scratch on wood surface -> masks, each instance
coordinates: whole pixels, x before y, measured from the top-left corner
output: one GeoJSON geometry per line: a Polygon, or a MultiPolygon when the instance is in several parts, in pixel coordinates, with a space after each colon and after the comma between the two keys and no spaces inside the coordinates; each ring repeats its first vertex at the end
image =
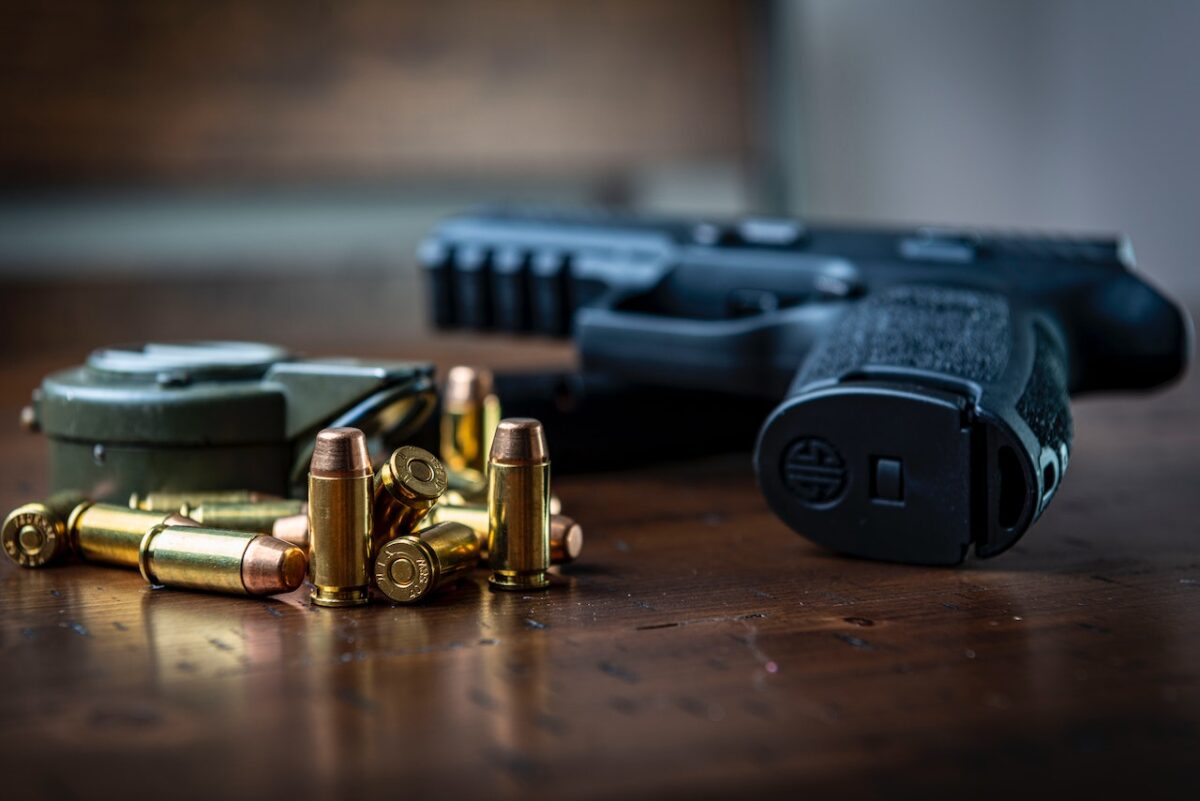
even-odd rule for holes
{"type": "Polygon", "coordinates": [[[629,669],[604,660],[601,660],[597,666],[602,672],[628,684],[637,684],[640,680],[640,675],[629,669]]]}
{"type": "Polygon", "coordinates": [[[637,713],[639,704],[636,700],[622,696],[615,696],[609,699],[609,706],[620,713],[628,715],[633,715],[637,713]]]}
{"type": "Polygon", "coordinates": [[[496,700],[488,693],[478,688],[471,688],[468,693],[468,699],[473,703],[483,709],[490,711],[496,710],[499,706],[496,700]]]}
{"type": "MultiPolygon", "coordinates": [[[[778,663],[768,656],[758,645],[758,627],[749,620],[759,617],[765,617],[765,615],[746,615],[736,619],[745,627],[745,636],[735,638],[745,646],[768,674],[776,674],[779,669],[778,663]]],[[[761,673],[757,678],[762,679],[761,673]]]]}
{"type": "Polygon", "coordinates": [[[748,620],[763,619],[769,617],[763,612],[754,612],[741,615],[729,616],[720,616],[690,619],[652,624],[644,624],[633,627],[637,630],[651,630],[668,628],[683,627],[701,624],[708,624],[728,622],[743,622],[748,620]]]}
{"type": "Polygon", "coordinates": [[[875,650],[875,646],[865,640],[855,636],[835,631],[834,636],[843,642],[855,648],[867,651],[871,651],[875,650]]]}
{"type": "Polygon", "coordinates": [[[370,712],[375,712],[379,708],[378,704],[365,696],[350,688],[343,688],[335,691],[335,697],[342,703],[363,711],[370,712]]]}

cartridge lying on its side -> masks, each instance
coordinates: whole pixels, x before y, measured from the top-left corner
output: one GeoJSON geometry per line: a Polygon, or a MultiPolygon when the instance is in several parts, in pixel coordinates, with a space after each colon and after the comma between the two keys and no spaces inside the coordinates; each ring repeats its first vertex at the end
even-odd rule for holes
{"type": "Polygon", "coordinates": [[[372,535],[372,555],[388,540],[413,532],[418,522],[424,518],[446,489],[447,475],[442,463],[429,452],[415,446],[404,446],[395,450],[376,475],[373,488],[372,535]]]}
{"type": "Polygon", "coordinates": [[[279,499],[248,502],[205,502],[198,504],[184,503],[177,511],[206,527],[236,531],[272,534],[278,519],[306,514],[307,504],[304,500],[279,499]]]}
{"type": "Polygon", "coordinates": [[[135,510],[112,504],[85,503],[75,508],[68,521],[68,527],[75,549],[83,560],[125,567],[136,568],[139,562],[138,556],[141,543],[148,532],[160,525],[195,526],[195,522],[174,512],[135,510]]]}
{"type": "Polygon", "coordinates": [[[254,503],[278,499],[274,496],[250,490],[210,490],[208,491],[158,491],[147,493],[135,493],[130,496],[129,503],[130,508],[152,511],[178,511],[183,505],[196,506],[212,503],[254,503]]]}
{"type": "Polygon", "coordinates": [[[308,518],[309,546],[309,578],[313,586],[310,599],[314,605],[333,607],[362,605],[368,602],[369,575],[368,571],[372,526],[372,469],[363,432],[354,428],[331,428],[318,432],[310,465],[308,518]]]}
{"type": "Polygon", "coordinates": [[[491,449],[487,474],[489,519],[487,545],[491,570],[490,584],[497,589],[514,590],[542,589],[549,586],[548,569],[550,565],[549,528],[550,465],[544,431],[540,422],[526,417],[502,420],[497,428],[491,449]]]}
{"type": "Polygon", "coordinates": [[[71,539],[67,521],[73,509],[87,500],[77,493],[61,492],[44,501],[25,504],[13,510],[6,518],[0,531],[0,537],[5,553],[18,565],[29,568],[40,567],[54,562],[63,557],[71,548],[71,539]]]}
{"type": "Polygon", "coordinates": [[[402,536],[385,543],[375,560],[374,575],[377,587],[385,596],[398,603],[411,603],[421,600],[475,567],[478,562],[479,538],[471,528],[454,522],[444,522],[410,535],[402,536]]]}
{"type": "Polygon", "coordinates": [[[15,561],[25,567],[39,567],[59,560],[73,549],[83,560],[132,568],[137,567],[139,543],[149,530],[165,521],[170,521],[180,525],[196,525],[191,521],[175,513],[136,510],[117,505],[92,503],[75,495],[60,494],[45,503],[27,504],[14,511],[5,522],[3,533],[5,552],[15,561]]]}
{"type": "Polygon", "coordinates": [[[138,563],[143,577],[152,585],[249,595],[271,595],[295,590],[303,582],[307,566],[305,554],[298,548],[265,535],[191,526],[163,524],[152,528],[140,542],[138,563]]]}

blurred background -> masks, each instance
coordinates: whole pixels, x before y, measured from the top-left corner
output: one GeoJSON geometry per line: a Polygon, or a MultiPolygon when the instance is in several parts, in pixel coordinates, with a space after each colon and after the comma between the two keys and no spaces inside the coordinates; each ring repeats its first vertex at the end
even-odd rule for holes
{"type": "Polygon", "coordinates": [[[249,337],[327,352],[369,343],[409,355],[427,335],[412,253],[420,237],[444,214],[484,201],[623,205],[639,210],[710,214],[783,213],[858,222],[959,224],[1130,234],[1143,271],[1180,298],[1200,298],[1200,275],[1191,265],[1200,248],[1200,160],[1193,151],[1200,140],[1200,4],[1179,1],[1059,0],[755,0],[598,0],[594,2],[443,0],[437,3],[144,0],[117,2],[8,3],[0,31],[0,350],[9,364],[58,347],[77,362],[80,341],[103,344],[157,337],[249,337]]]}

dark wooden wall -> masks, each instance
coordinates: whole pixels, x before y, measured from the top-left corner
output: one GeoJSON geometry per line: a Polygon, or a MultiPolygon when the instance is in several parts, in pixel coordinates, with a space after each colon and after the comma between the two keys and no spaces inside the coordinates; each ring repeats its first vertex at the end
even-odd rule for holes
{"type": "Polygon", "coordinates": [[[0,179],[8,184],[356,180],[408,175],[441,176],[525,173],[593,175],[659,161],[740,161],[748,151],[746,73],[749,6],[728,0],[604,0],[597,2],[449,0],[434,3],[348,2],[237,2],[233,0],[136,1],[132,2],[40,2],[7,8],[0,29],[0,179]]]}

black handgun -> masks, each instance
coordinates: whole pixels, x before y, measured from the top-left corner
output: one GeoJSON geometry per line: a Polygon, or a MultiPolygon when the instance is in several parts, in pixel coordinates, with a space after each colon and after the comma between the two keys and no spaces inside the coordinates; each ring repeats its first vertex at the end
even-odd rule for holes
{"type": "Polygon", "coordinates": [[[940,229],[893,230],[809,225],[790,220],[752,219],[730,222],[487,210],[445,220],[419,250],[437,327],[574,336],[584,371],[644,385],[783,398],[759,430],[754,461],[761,489],[771,508],[796,531],[840,553],[906,563],[958,564],[970,550],[989,558],[1011,547],[1052,500],[1068,464],[1072,432],[1068,395],[1094,391],[1156,387],[1181,375],[1191,352],[1191,323],[1185,312],[1133,273],[1129,242],[1118,238],[1077,238],[940,229]]]}

